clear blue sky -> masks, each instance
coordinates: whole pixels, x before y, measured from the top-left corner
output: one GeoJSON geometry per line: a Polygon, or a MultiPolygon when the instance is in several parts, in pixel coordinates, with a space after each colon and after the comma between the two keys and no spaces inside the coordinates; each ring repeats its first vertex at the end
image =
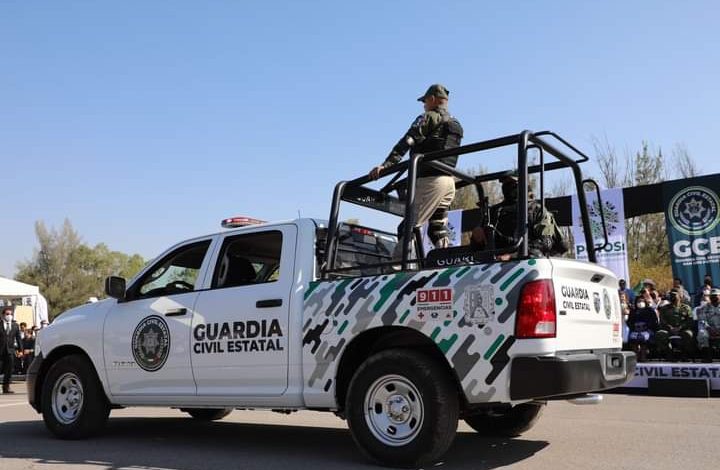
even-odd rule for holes
{"type": "Polygon", "coordinates": [[[16,263],[30,258],[36,245],[34,223],[37,219],[58,228],[67,217],[90,246],[103,241],[113,249],[151,257],[178,240],[218,230],[222,217],[243,214],[274,221],[302,216],[327,217],[332,187],[339,180],[357,176],[381,161],[422,107],[415,100],[430,83],[443,82],[451,91],[450,108],[465,126],[466,143],[529,129],[554,129],[590,152],[593,136],[606,136],[617,149],[635,151],[644,139],[668,151],[678,142],[685,144],[705,174],[720,171],[715,143],[720,133],[720,28],[720,3],[713,1],[562,2],[392,1],[341,2],[217,1],[28,2],[7,0],[0,4],[0,157],[2,176],[0,255],[0,275],[14,276],[16,263]]]}

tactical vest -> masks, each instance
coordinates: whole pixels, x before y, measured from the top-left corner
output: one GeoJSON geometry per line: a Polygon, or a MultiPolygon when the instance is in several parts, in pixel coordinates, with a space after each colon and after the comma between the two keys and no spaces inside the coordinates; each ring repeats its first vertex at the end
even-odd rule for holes
{"type": "MultiPolygon", "coordinates": [[[[442,115],[442,124],[433,130],[427,138],[412,148],[411,155],[420,153],[425,154],[435,151],[455,148],[459,146],[463,135],[463,128],[457,119],[449,114],[445,108],[438,108],[435,111],[442,115]]],[[[422,164],[418,170],[418,177],[446,175],[441,171],[422,164]]],[[[436,160],[454,168],[457,162],[457,155],[453,155],[436,160]]]]}

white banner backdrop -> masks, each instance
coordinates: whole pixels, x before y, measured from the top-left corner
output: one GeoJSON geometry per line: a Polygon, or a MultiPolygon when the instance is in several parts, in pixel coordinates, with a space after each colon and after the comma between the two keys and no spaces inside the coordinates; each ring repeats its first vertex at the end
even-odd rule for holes
{"type": "MultiPolygon", "coordinates": [[[[604,240],[601,218],[601,210],[604,215],[608,233],[609,246],[597,252],[598,263],[608,268],[620,279],[626,279],[630,285],[626,240],[626,233],[624,221],[624,208],[622,188],[601,190],[602,209],[595,192],[586,193],[587,203],[595,247],[603,246],[604,240]]],[[[581,220],[577,196],[575,193],[572,197],[572,230],[575,243],[575,249],[576,259],[588,261],[588,249],[585,244],[585,238],[581,220]]]]}
{"type": "MultiPolygon", "coordinates": [[[[448,229],[450,233],[450,246],[460,246],[462,243],[462,210],[454,210],[448,212],[448,229]]],[[[427,235],[428,223],[424,223],[422,230],[425,254],[435,248],[427,235]]]]}

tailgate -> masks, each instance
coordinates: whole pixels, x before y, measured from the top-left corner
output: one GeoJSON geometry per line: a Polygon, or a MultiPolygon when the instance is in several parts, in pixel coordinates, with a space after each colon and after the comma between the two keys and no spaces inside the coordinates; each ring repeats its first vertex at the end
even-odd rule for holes
{"type": "Polygon", "coordinates": [[[562,259],[552,259],[553,270],[552,274],[557,312],[557,351],[572,351],[617,348],[622,348],[620,303],[618,292],[618,280],[612,272],[601,266],[581,261],[562,259]]]}

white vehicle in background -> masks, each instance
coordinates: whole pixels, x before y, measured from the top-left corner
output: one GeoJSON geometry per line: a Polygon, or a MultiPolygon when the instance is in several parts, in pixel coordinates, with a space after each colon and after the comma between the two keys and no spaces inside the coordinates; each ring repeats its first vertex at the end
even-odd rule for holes
{"type": "MultiPolygon", "coordinates": [[[[419,242],[417,259],[409,259],[420,234],[408,231],[401,264],[391,259],[398,238],[394,234],[338,221],[339,205],[343,201],[410,218],[417,164],[447,155],[448,150],[415,157],[397,169],[409,168],[407,201],[364,186],[368,177],[337,184],[329,224],[312,218],[267,224],[244,218],[225,221],[230,230],[186,240],[167,250],[129,282],[113,276],[106,281],[107,299],[64,312],[39,336],[27,381],[29,403],[43,415],[47,427],[61,439],[85,438],[100,432],[113,408],[136,406],[177,407],[200,421],[220,419],[236,408],[269,409],[284,412],[304,409],[333,412],[347,419],[353,438],[366,455],[385,465],[415,467],[438,461],[453,442],[459,418],[484,435],[516,436],[533,426],[548,399],[593,400],[589,393],[622,385],[634,375],[635,355],[621,351],[621,312],[614,274],[595,264],[565,259],[528,257],[527,241],[527,174],[562,167],[571,167],[584,209],[583,183],[578,164],[547,141],[547,133],[525,133],[452,149],[457,155],[506,146],[518,146],[519,190],[517,244],[511,249],[474,252],[463,246],[423,253],[419,242]],[[528,168],[527,150],[536,147],[559,161],[528,168]],[[497,257],[512,253],[512,259],[500,262],[497,257]]],[[[497,178],[497,174],[474,178],[452,169],[459,186],[497,178]]],[[[582,213],[586,233],[590,233],[587,213],[582,213]]]]}

